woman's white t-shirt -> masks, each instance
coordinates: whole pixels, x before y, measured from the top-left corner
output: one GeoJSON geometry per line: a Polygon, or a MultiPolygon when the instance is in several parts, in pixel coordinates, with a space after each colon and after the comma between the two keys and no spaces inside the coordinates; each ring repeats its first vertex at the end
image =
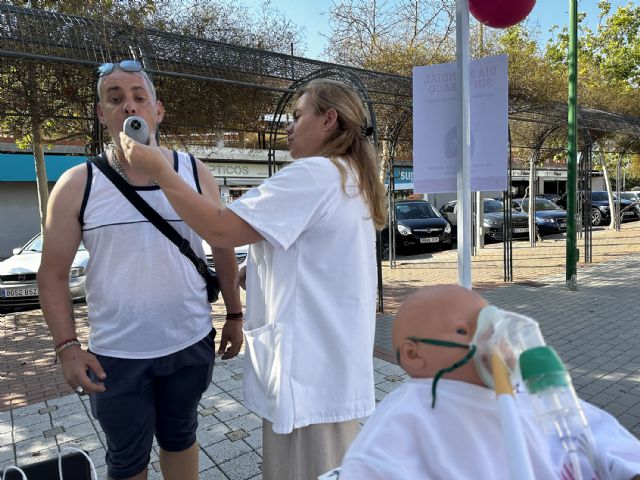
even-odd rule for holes
{"type": "Polygon", "coordinates": [[[247,270],[247,302],[245,326],[245,349],[244,400],[246,406],[273,423],[273,431],[283,434],[311,424],[339,422],[364,417],[372,412],[375,404],[372,360],[375,324],[376,292],[375,231],[368,209],[359,193],[353,175],[348,173],[345,194],[337,167],[326,157],[315,157],[297,160],[233,203],[228,207],[266,239],[250,246],[247,270]]]}

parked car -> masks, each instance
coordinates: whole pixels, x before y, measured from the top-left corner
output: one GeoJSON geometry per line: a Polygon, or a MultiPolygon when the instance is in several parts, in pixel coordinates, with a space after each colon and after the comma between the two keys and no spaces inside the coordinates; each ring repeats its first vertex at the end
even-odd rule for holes
{"type": "MultiPolygon", "coordinates": [[[[609,222],[611,218],[611,212],[609,202],[608,193],[605,189],[604,191],[591,191],[591,210],[590,215],[592,226],[598,226],[609,222]]],[[[633,202],[621,198],[620,205],[622,216],[622,220],[630,220],[640,218],[640,209],[639,205],[633,206],[633,202]]],[[[562,208],[566,209],[566,193],[562,198],[556,202],[562,208]]]]}
{"type": "MultiPolygon", "coordinates": [[[[640,219],[640,195],[636,192],[621,192],[621,201],[627,201],[631,203],[625,207],[621,204],[621,210],[623,213],[623,219],[627,219],[632,220],[640,219]],[[625,215],[626,211],[631,211],[635,213],[635,215],[625,215]]],[[[614,196],[617,200],[617,196],[615,193],[614,196]]]]}
{"type": "MultiPolygon", "coordinates": [[[[501,200],[491,199],[483,199],[483,211],[484,213],[483,226],[486,241],[503,241],[504,237],[503,233],[504,217],[504,205],[501,200]]],[[[528,226],[528,214],[514,210],[512,213],[512,238],[528,238],[529,227],[528,226]]],[[[441,212],[455,230],[457,224],[457,201],[452,201],[441,207],[441,212]]]]}
{"type": "MultiPolygon", "coordinates": [[[[4,312],[29,309],[30,308],[40,308],[36,275],[40,264],[42,249],[42,239],[41,234],[37,234],[23,246],[13,250],[13,255],[0,263],[0,311],[4,312]]],[[[85,278],[89,254],[81,243],[71,265],[69,280],[71,292],[71,297],[74,302],[81,302],[85,300],[85,278]]]]}
{"type": "MultiPolygon", "coordinates": [[[[42,236],[38,234],[22,247],[14,249],[14,255],[0,263],[0,312],[6,312],[39,308],[38,289],[36,275],[40,264],[42,249],[42,236]]],[[[85,280],[86,268],[89,258],[89,254],[81,243],[71,266],[69,282],[72,300],[76,302],[83,302],[85,298],[85,280]]],[[[240,267],[246,263],[248,249],[247,245],[235,248],[236,259],[240,267]]],[[[209,246],[203,242],[208,264],[214,267],[209,246]]]]}
{"type": "MultiPolygon", "coordinates": [[[[235,247],[235,251],[236,259],[239,269],[246,265],[249,245],[242,245],[244,246],[235,247]]],[[[209,266],[215,270],[215,264],[212,256],[211,249],[207,242],[203,240],[202,244],[205,252],[207,263],[209,266]]]]}
{"type": "MultiPolygon", "coordinates": [[[[535,204],[535,216],[537,228],[540,235],[559,233],[566,231],[567,217],[567,212],[556,204],[546,198],[536,197],[535,204]]],[[[523,212],[528,213],[529,209],[529,199],[514,199],[513,204],[517,206],[523,212]]]]}
{"type": "MultiPolygon", "coordinates": [[[[395,209],[397,225],[395,229],[395,236],[396,248],[401,250],[420,245],[427,245],[445,249],[451,248],[451,226],[428,201],[403,201],[396,203],[395,209]]],[[[384,228],[381,233],[384,251],[388,248],[389,236],[388,226],[384,228]]]]}
{"type": "Polygon", "coordinates": [[[561,198],[561,195],[559,194],[539,194],[535,197],[542,198],[549,200],[554,203],[561,198]]]}
{"type": "MultiPolygon", "coordinates": [[[[627,207],[623,213],[629,210],[633,210],[635,213],[637,218],[640,219],[640,192],[633,191],[620,192],[621,199],[631,202],[631,205],[627,207]]],[[[629,215],[629,216],[625,218],[633,217],[629,215]]],[[[623,208],[621,204],[621,210],[623,208]]]]}
{"type": "Polygon", "coordinates": [[[633,202],[640,202],[640,192],[634,191],[628,191],[626,192],[621,192],[621,198],[633,202]]]}

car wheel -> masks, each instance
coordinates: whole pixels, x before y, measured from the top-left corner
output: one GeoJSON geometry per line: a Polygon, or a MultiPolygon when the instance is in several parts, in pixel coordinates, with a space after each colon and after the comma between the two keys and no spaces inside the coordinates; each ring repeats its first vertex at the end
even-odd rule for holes
{"type": "Polygon", "coordinates": [[[591,213],[591,223],[593,226],[597,226],[601,225],[602,221],[602,215],[600,211],[596,208],[592,208],[591,213]]]}

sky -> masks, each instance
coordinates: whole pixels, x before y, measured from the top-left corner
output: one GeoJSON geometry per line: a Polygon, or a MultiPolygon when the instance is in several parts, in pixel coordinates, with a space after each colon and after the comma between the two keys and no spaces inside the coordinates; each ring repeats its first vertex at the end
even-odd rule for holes
{"type": "MultiPolygon", "coordinates": [[[[328,12],[332,4],[332,0],[272,0],[272,5],[298,25],[305,28],[307,44],[306,52],[302,56],[314,59],[327,60],[322,56],[328,39],[322,35],[329,35],[329,17],[328,12]]],[[[541,34],[540,39],[543,44],[549,36],[548,31],[553,25],[568,24],[569,0],[537,0],[533,10],[527,18],[533,25],[537,25],[541,34]]],[[[579,0],[578,11],[587,13],[587,25],[593,28],[597,27],[598,17],[597,0],[579,0]]],[[[630,0],[611,0],[612,12],[619,6],[626,5],[630,0]]],[[[259,0],[239,0],[250,6],[259,4],[259,0]]],[[[294,44],[294,55],[300,55],[300,51],[296,53],[294,44]]]]}

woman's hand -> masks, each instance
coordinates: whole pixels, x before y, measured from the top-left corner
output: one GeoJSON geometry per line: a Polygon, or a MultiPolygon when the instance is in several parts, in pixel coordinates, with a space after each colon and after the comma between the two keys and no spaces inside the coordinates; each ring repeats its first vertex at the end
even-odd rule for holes
{"type": "Polygon", "coordinates": [[[120,132],[120,141],[126,160],[133,169],[158,180],[162,173],[167,169],[171,170],[171,165],[166,159],[162,151],[157,145],[153,136],[150,137],[150,145],[148,146],[137,142],[123,132],[120,132]]]}

